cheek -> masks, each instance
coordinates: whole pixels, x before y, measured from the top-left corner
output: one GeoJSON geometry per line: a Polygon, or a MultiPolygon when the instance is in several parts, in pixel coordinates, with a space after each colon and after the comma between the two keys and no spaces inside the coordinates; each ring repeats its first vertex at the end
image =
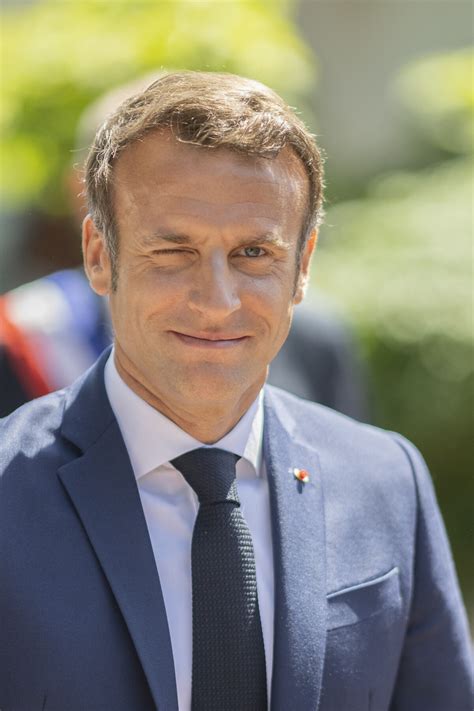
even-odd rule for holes
{"type": "Polygon", "coordinates": [[[110,296],[110,307],[113,325],[117,337],[125,341],[130,341],[138,331],[142,330],[144,321],[148,318],[150,311],[156,303],[156,297],[146,279],[132,280],[127,272],[121,272],[119,276],[116,292],[110,296]]]}
{"type": "Polygon", "coordinates": [[[183,300],[183,285],[174,277],[154,269],[146,269],[139,272],[124,274],[121,280],[119,276],[119,289],[120,307],[131,316],[132,313],[138,321],[147,318],[154,312],[166,311],[172,303],[183,300]]]}
{"type": "Polygon", "coordinates": [[[271,358],[282,345],[288,334],[293,308],[293,283],[290,278],[283,286],[279,279],[267,279],[255,280],[252,289],[247,291],[248,300],[242,300],[243,309],[247,312],[247,316],[252,316],[261,327],[261,338],[260,347],[266,350],[270,349],[271,358]]]}
{"type": "Polygon", "coordinates": [[[291,306],[293,300],[294,280],[294,276],[288,272],[275,272],[262,277],[252,279],[242,287],[242,293],[260,304],[263,309],[275,315],[280,314],[284,315],[291,306]]]}

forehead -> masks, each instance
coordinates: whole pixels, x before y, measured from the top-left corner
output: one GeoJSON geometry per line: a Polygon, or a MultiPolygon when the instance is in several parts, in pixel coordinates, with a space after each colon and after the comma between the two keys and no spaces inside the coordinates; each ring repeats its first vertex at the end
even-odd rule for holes
{"type": "Polygon", "coordinates": [[[119,157],[114,167],[113,180],[114,205],[117,217],[144,206],[150,206],[151,195],[156,208],[171,206],[174,200],[186,200],[189,208],[193,201],[219,208],[227,209],[257,200],[261,206],[274,207],[278,205],[279,209],[296,211],[301,204],[301,213],[305,208],[308,198],[308,181],[305,170],[301,162],[291,149],[285,147],[276,158],[244,155],[224,148],[208,148],[180,142],[168,131],[156,131],[128,147],[119,157]]]}

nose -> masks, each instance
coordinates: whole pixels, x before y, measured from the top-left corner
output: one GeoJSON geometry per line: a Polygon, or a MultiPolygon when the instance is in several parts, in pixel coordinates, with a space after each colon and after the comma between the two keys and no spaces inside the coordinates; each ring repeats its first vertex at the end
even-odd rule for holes
{"type": "Polygon", "coordinates": [[[208,317],[222,320],[240,308],[241,304],[235,277],[225,255],[214,255],[198,266],[193,277],[193,283],[189,293],[189,305],[192,310],[208,317]]]}

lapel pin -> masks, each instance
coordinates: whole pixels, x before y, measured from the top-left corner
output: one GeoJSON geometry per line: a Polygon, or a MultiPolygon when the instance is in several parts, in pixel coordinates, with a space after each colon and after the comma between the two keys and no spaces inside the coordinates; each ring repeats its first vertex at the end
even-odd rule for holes
{"type": "Polygon", "coordinates": [[[299,481],[303,483],[307,483],[309,480],[309,474],[307,470],[298,468],[293,468],[292,471],[295,478],[299,481]]]}

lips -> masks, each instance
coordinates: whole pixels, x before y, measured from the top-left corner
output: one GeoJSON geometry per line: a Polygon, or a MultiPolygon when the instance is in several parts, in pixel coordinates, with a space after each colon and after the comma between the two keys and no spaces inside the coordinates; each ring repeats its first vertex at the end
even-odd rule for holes
{"type": "Polygon", "coordinates": [[[196,339],[201,340],[217,341],[232,340],[239,340],[246,337],[246,336],[239,334],[228,333],[222,332],[216,333],[196,332],[190,333],[180,332],[174,331],[174,333],[196,339]]]}
{"type": "Polygon", "coordinates": [[[192,346],[213,348],[238,346],[249,338],[247,335],[241,335],[233,333],[208,333],[202,332],[188,333],[173,331],[169,331],[183,343],[192,346]]]}

